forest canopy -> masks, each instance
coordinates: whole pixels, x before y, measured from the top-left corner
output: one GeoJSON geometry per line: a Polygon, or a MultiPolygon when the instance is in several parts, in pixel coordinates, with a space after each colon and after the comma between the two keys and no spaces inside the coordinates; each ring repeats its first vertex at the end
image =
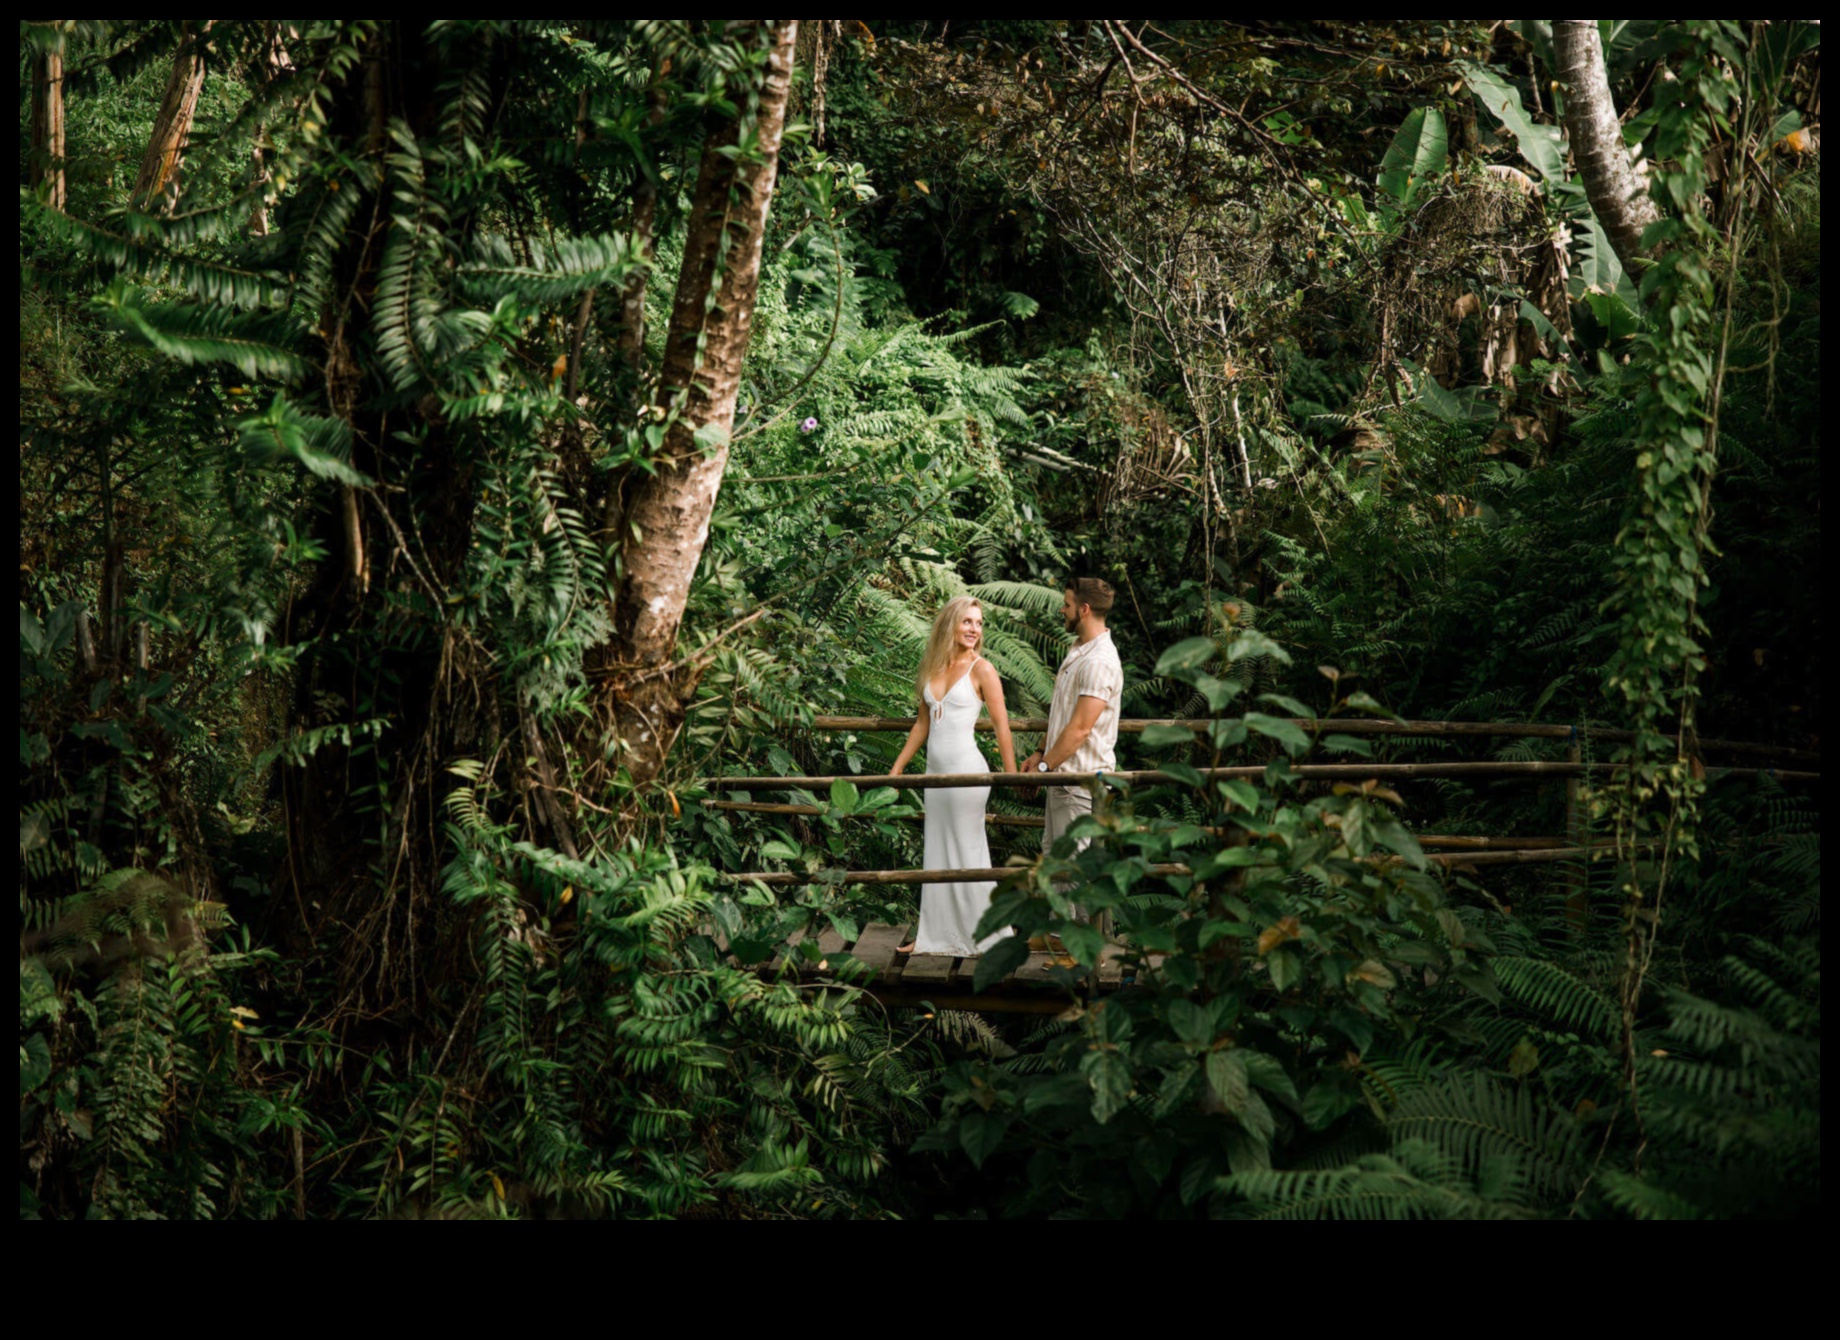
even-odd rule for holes
{"type": "Polygon", "coordinates": [[[1802,21],[470,21],[21,21],[21,1218],[1751,1218],[1817,1211],[1819,1187],[1820,25],[1802,21]],[[1042,796],[1017,774],[990,790],[994,948],[906,985],[892,948],[918,915],[927,778],[893,777],[930,628],[949,600],[973,596],[1022,753],[1041,749],[1080,579],[1104,582],[1122,677],[1117,771],[1085,780],[1094,810],[1043,852],[1042,796]]]}

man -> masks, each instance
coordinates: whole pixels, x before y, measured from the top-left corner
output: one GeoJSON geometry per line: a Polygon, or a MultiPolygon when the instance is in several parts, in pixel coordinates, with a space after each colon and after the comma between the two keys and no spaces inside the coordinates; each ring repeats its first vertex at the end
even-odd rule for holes
{"type": "MultiPolygon", "coordinates": [[[[1115,750],[1122,691],[1122,666],[1105,621],[1115,599],[1112,586],[1100,579],[1083,577],[1070,580],[1064,592],[1062,615],[1068,631],[1077,635],[1076,645],[1068,651],[1056,678],[1044,751],[1030,755],[1020,766],[1022,772],[1088,772],[1116,770],[1115,750]]],[[[1043,850],[1048,852],[1078,817],[1091,813],[1094,796],[1083,787],[1057,786],[1047,788],[1043,850]]]]}

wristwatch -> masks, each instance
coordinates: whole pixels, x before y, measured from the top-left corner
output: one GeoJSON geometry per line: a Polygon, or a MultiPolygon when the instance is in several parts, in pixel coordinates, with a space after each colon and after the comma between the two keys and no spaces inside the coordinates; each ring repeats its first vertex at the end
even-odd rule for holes
{"type": "Polygon", "coordinates": [[[1036,771],[1042,773],[1046,773],[1051,770],[1045,759],[1039,760],[1036,766],[1036,771]]]}

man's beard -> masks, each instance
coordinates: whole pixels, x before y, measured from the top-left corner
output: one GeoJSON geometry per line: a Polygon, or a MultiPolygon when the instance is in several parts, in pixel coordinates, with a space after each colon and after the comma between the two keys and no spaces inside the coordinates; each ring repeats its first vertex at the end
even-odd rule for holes
{"type": "Polygon", "coordinates": [[[1077,615],[1072,616],[1064,616],[1066,630],[1070,633],[1077,633],[1079,628],[1079,619],[1077,615]]]}

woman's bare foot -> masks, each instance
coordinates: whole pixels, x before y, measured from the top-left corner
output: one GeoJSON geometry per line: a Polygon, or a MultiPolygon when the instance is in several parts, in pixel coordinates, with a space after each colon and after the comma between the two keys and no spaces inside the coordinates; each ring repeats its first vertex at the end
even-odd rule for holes
{"type": "Polygon", "coordinates": [[[912,953],[916,947],[917,941],[909,941],[907,944],[897,947],[894,952],[898,955],[907,955],[912,953]]]}

